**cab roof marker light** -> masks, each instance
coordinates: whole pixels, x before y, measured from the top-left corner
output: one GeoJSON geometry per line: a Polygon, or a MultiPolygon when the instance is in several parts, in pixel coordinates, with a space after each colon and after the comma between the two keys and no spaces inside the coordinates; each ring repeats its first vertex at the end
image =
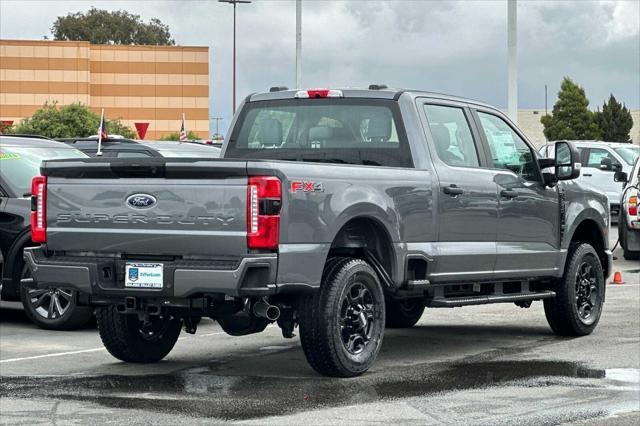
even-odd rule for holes
{"type": "Polygon", "coordinates": [[[295,98],[299,99],[314,98],[334,98],[343,97],[343,93],[341,90],[327,89],[310,89],[308,90],[301,90],[295,93],[295,98]]]}

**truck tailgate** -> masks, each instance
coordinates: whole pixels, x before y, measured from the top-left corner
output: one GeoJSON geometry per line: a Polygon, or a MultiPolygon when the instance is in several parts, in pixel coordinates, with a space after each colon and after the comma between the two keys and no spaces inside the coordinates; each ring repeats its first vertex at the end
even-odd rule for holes
{"type": "Polygon", "coordinates": [[[51,250],[142,255],[177,255],[195,257],[238,256],[247,253],[246,230],[247,178],[245,161],[178,159],[121,160],[115,159],[85,159],[66,161],[45,161],[41,173],[47,177],[47,246],[51,250]]]}

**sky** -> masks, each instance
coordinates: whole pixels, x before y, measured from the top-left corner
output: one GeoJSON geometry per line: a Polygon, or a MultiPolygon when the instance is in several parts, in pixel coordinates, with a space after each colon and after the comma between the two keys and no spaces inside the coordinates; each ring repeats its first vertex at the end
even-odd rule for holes
{"type": "MultiPolygon", "coordinates": [[[[505,109],[507,101],[507,1],[431,1],[346,1],[304,0],[302,4],[302,87],[365,87],[372,83],[384,83],[391,87],[413,88],[457,95],[480,100],[505,109]]],[[[536,1],[518,0],[518,80],[519,108],[545,109],[544,86],[548,85],[549,110],[553,105],[562,78],[567,75],[584,87],[593,108],[601,104],[611,93],[633,110],[640,108],[640,0],[618,1],[536,1]]],[[[0,0],[0,38],[21,39],[41,39],[50,35],[50,28],[57,16],[88,10],[91,6],[111,10],[123,9],[141,16],[146,22],[155,16],[168,25],[177,44],[210,46],[210,116],[224,118],[219,129],[224,133],[232,115],[232,6],[212,0],[190,1],[34,1],[0,0]]],[[[240,4],[237,10],[237,102],[250,93],[267,90],[276,85],[295,87],[295,1],[254,0],[252,4],[240,4]]],[[[216,131],[212,120],[210,130],[216,131]]]]}

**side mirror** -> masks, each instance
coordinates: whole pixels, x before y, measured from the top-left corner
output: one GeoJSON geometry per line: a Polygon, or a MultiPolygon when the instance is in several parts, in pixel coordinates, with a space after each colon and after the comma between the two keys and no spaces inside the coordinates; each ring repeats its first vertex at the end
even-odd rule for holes
{"type": "Polygon", "coordinates": [[[613,163],[611,159],[607,157],[606,157],[602,159],[600,165],[600,170],[605,171],[612,171],[613,169],[613,163]]]}
{"type": "Polygon", "coordinates": [[[555,175],[557,180],[571,180],[580,177],[581,163],[579,162],[580,154],[576,147],[571,143],[567,141],[561,141],[555,143],[555,175]]]}
{"type": "Polygon", "coordinates": [[[614,181],[616,182],[620,182],[624,184],[626,184],[628,181],[628,177],[626,172],[620,171],[616,171],[614,175],[614,181]]]}

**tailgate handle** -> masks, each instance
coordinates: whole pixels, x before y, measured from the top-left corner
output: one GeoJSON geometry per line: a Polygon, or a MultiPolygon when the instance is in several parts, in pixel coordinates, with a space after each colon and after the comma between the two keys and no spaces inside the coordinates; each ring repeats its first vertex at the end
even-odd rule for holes
{"type": "Polygon", "coordinates": [[[164,164],[155,162],[157,163],[139,163],[117,164],[111,164],[111,169],[114,174],[120,177],[165,177],[165,169],[164,164]]]}

